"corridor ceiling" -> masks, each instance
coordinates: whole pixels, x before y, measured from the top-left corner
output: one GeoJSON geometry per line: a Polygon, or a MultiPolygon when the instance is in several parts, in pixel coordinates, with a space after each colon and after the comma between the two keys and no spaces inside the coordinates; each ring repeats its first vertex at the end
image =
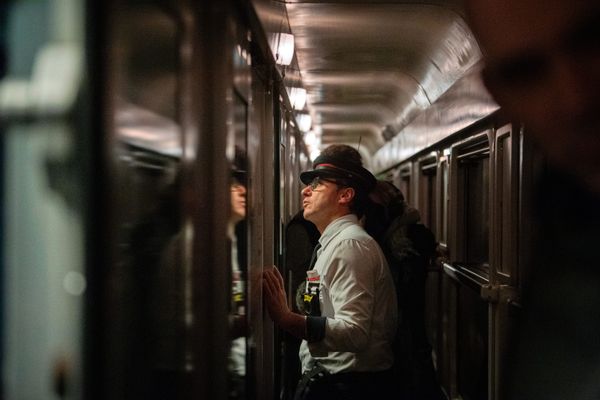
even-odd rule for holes
{"type": "Polygon", "coordinates": [[[477,43],[462,17],[462,8],[459,0],[399,1],[337,1],[295,1],[270,1],[269,8],[282,12],[295,39],[295,55],[299,77],[308,94],[307,109],[312,118],[314,132],[321,140],[321,148],[331,143],[344,143],[357,146],[360,140],[363,157],[368,158],[432,104],[479,61],[481,56],[477,43]]]}

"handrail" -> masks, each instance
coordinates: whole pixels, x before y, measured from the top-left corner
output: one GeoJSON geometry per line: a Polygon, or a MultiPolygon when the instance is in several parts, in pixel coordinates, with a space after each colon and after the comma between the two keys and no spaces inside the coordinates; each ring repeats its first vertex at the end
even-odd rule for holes
{"type": "Polygon", "coordinates": [[[457,281],[468,285],[474,289],[479,291],[481,287],[489,282],[489,279],[486,277],[476,273],[470,269],[458,267],[454,265],[447,262],[442,262],[442,266],[445,274],[457,281]]]}

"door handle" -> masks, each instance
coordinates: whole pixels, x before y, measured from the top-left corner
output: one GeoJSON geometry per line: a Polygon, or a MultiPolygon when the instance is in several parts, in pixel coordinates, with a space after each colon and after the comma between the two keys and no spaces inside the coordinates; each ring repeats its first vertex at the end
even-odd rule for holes
{"type": "Polygon", "coordinates": [[[508,285],[493,285],[489,284],[481,286],[480,296],[486,301],[492,303],[502,303],[516,307],[521,308],[520,300],[520,296],[517,289],[515,287],[508,285]]]}

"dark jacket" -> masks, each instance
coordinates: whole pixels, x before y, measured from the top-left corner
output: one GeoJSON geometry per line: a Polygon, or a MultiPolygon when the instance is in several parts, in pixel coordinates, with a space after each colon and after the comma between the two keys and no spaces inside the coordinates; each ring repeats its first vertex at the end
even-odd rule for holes
{"type": "Polygon", "coordinates": [[[428,340],[425,327],[425,295],[427,271],[434,257],[437,245],[434,234],[420,222],[420,216],[418,211],[405,205],[400,214],[393,218],[383,233],[380,233],[379,242],[385,254],[395,283],[398,301],[399,319],[398,333],[394,345],[395,361],[394,372],[401,397],[408,400],[424,399],[431,400],[445,399],[436,378],[432,358],[432,348],[428,340]]]}

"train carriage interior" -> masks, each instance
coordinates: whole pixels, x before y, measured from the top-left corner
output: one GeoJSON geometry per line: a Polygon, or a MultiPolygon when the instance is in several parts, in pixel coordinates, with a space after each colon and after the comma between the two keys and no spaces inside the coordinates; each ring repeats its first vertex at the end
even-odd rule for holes
{"type": "MultiPolygon", "coordinates": [[[[485,54],[470,26],[462,0],[43,0],[6,0],[0,4],[0,361],[0,399],[203,399],[292,400],[299,375],[294,344],[270,319],[264,305],[260,274],[271,265],[282,271],[290,305],[297,285],[288,257],[288,224],[303,207],[300,176],[327,145],[344,143],[359,150],[364,167],[401,190],[408,204],[420,210],[421,222],[434,233],[438,250],[427,271],[424,321],[437,381],[447,400],[509,400],[516,370],[541,368],[540,377],[552,370],[515,359],[523,314],[529,307],[523,292],[534,280],[533,242],[540,227],[535,220],[537,178],[547,166],[547,158],[528,134],[528,127],[497,104],[481,78],[485,54]]],[[[565,390],[573,390],[585,363],[563,378],[565,390]]]]}

